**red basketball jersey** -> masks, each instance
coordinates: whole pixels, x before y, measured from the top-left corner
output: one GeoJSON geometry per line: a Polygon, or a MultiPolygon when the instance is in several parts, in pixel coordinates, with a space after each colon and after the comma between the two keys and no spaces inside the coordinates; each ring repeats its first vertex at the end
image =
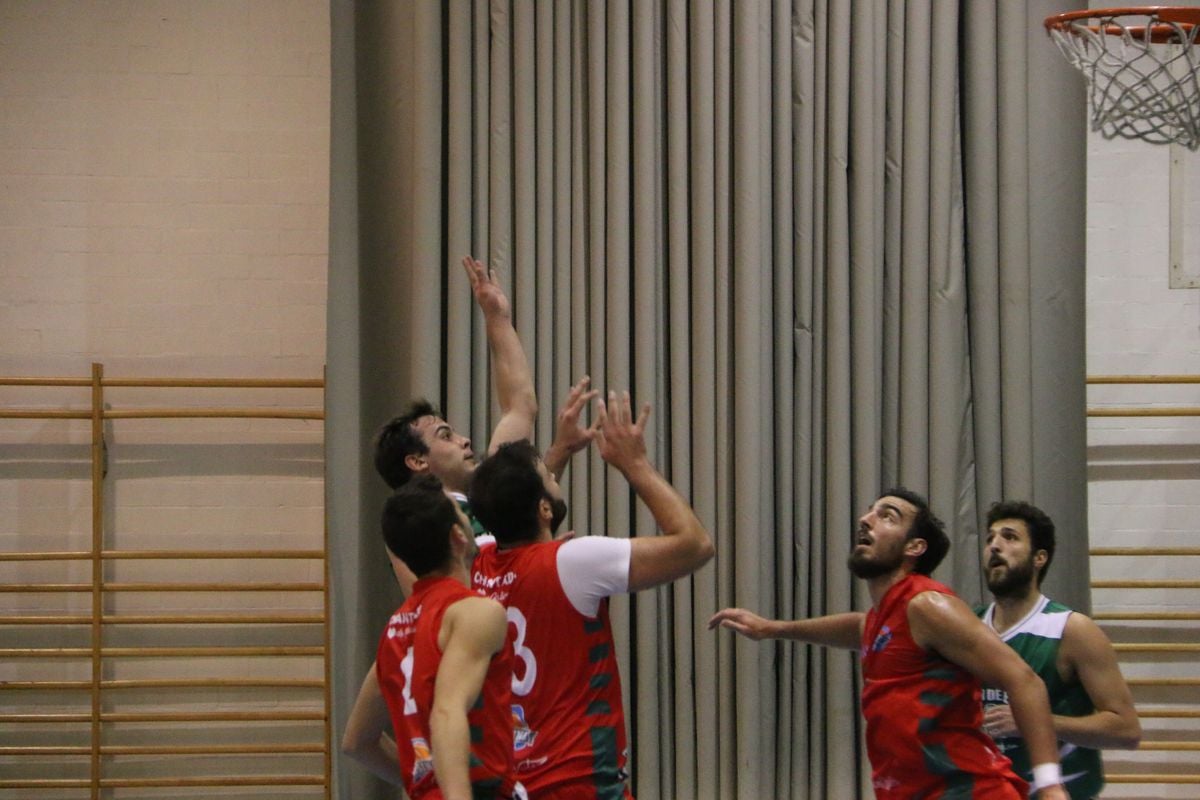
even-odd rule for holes
{"type": "Polygon", "coordinates": [[[514,651],[512,689],[516,775],[531,798],[612,798],[631,797],[624,785],[627,751],[620,683],[609,618],[607,597],[601,602],[597,616],[587,618],[574,607],[564,591],[557,568],[557,551],[566,542],[546,542],[499,550],[494,543],[483,545],[475,563],[472,582],[476,590],[506,605],[514,651]]]}
{"type": "Polygon", "coordinates": [[[1001,754],[991,738],[982,732],[981,692],[979,681],[970,673],[916,644],[910,634],[907,616],[908,601],[924,591],[953,594],[949,588],[925,576],[912,574],[889,589],[878,608],[867,613],[861,649],[864,684],[861,708],[866,719],[868,753],[873,772],[873,783],[877,800],[905,800],[949,796],[982,800],[1018,800],[1027,796],[1027,784],[1011,772],[1009,760],[1001,754]]]}
{"type": "MultiPolygon", "coordinates": [[[[376,662],[378,680],[390,713],[406,790],[411,800],[440,800],[443,796],[436,783],[431,745],[430,717],[438,668],[442,657],[437,641],[444,613],[454,602],[477,595],[453,578],[436,577],[417,580],[411,595],[391,618],[378,646],[376,662]]],[[[510,647],[506,646],[491,659],[479,701],[468,715],[471,737],[470,779],[474,787],[496,797],[510,797],[514,783],[512,743],[513,729],[510,709],[512,664],[510,647]]]]}

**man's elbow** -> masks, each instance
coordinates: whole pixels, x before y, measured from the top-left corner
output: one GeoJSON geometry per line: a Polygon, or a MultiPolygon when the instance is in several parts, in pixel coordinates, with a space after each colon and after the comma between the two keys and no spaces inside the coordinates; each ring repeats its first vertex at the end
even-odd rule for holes
{"type": "Polygon", "coordinates": [[[1139,747],[1142,736],[1142,730],[1139,719],[1134,715],[1127,723],[1119,734],[1115,743],[1111,746],[1112,749],[1131,750],[1135,750],[1139,747]]]}
{"type": "Polygon", "coordinates": [[[515,408],[522,414],[531,419],[536,419],[538,411],[538,403],[536,394],[532,389],[519,393],[514,404],[515,408]]]}
{"type": "Polygon", "coordinates": [[[703,527],[697,527],[694,532],[695,546],[693,552],[691,572],[697,570],[706,564],[715,556],[715,545],[711,536],[703,527]]]}
{"type": "Polygon", "coordinates": [[[342,737],[340,746],[342,754],[354,758],[358,761],[362,748],[362,743],[357,739],[353,737],[348,732],[342,737]]]}

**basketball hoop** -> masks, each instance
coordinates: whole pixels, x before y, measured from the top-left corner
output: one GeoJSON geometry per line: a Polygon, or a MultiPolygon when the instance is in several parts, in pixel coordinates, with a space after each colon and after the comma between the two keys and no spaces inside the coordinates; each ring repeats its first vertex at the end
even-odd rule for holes
{"type": "Polygon", "coordinates": [[[1200,149],[1200,49],[1196,48],[1200,25],[1200,7],[1169,7],[1159,6],[1083,10],[1051,16],[1044,21],[1047,31],[1069,62],[1083,73],[1090,85],[1091,127],[1109,139],[1119,136],[1158,144],[1179,143],[1194,151],[1200,149]]]}

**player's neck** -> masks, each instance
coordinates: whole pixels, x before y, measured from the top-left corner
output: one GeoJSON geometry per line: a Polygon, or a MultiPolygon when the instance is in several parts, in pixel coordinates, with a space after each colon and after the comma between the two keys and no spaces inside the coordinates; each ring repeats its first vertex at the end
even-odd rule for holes
{"type": "Polygon", "coordinates": [[[994,596],[995,606],[992,617],[992,626],[998,633],[1002,633],[1023,620],[1040,600],[1041,594],[1032,581],[1024,589],[1002,596],[994,596]]]}
{"type": "Polygon", "coordinates": [[[505,551],[550,541],[554,538],[547,527],[539,531],[537,535],[531,538],[523,539],[506,543],[501,543],[497,540],[497,549],[501,551],[505,551]]]}
{"type": "Polygon", "coordinates": [[[466,563],[461,558],[455,557],[442,568],[433,570],[421,576],[422,579],[431,578],[451,578],[469,587],[471,582],[470,572],[466,563]]]}
{"type": "Polygon", "coordinates": [[[889,573],[868,579],[868,587],[874,608],[878,610],[883,598],[892,587],[907,577],[911,573],[901,567],[889,573]]]}

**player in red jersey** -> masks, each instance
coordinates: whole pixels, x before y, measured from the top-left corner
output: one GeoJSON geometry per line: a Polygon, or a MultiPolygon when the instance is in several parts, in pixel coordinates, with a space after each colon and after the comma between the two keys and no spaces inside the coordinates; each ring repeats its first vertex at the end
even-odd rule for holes
{"type": "Polygon", "coordinates": [[[867,743],[876,797],[885,800],[951,796],[979,800],[1018,800],[1027,796],[1027,785],[1012,773],[1009,762],[982,730],[981,681],[1004,688],[1035,765],[1033,785],[1028,790],[1040,800],[1068,800],[1061,781],[1055,736],[1045,687],[1024,661],[994,635],[950,589],[928,577],[948,551],[949,541],[941,524],[920,495],[897,488],[882,495],[859,520],[848,564],[854,575],[867,580],[873,606],[867,614],[847,613],[802,620],[768,620],[743,609],[724,609],[712,617],[708,627],[727,627],[752,639],[783,638],[861,651],[863,677],[862,708],[867,725],[867,743]]]}
{"type": "Polygon", "coordinates": [[[513,710],[517,775],[533,800],[615,800],[632,797],[626,784],[626,740],[620,683],[608,610],[609,596],[654,587],[688,575],[708,561],[714,553],[713,541],[688,504],[647,459],[643,434],[649,413],[648,405],[634,421],[628,392],[619,399],[611,392],[608,405],[598,403],[596,440],[602,459],[618,469],[650,510],[663,535],[629,539],[581,535],[566,541],[553,541],[554,526],[565,514],[566,507],[557,483],[528,441],[504,445],[476,469],[469,495],[473,510],[497,541],[483,546],[473,568],[472,585],[505,605],[514,636],[513,710]]]}
{"type": "Polygon", "coordinates": [[[468,568],[477,551],[470,523],[434,477],[422,477],[408,482],[385,503],[382,531],[388,548],[410,566],[418,578],[409,597],[391,618],[377,650],[376,664],[366,677],[348,721],[342,749],[384,779],[403,786],[412,800],[497,800],[526,797],[513,771],[511,700],[512,652],[506,640],[507,628],[503,606],[470,590],[468,568]]]}

